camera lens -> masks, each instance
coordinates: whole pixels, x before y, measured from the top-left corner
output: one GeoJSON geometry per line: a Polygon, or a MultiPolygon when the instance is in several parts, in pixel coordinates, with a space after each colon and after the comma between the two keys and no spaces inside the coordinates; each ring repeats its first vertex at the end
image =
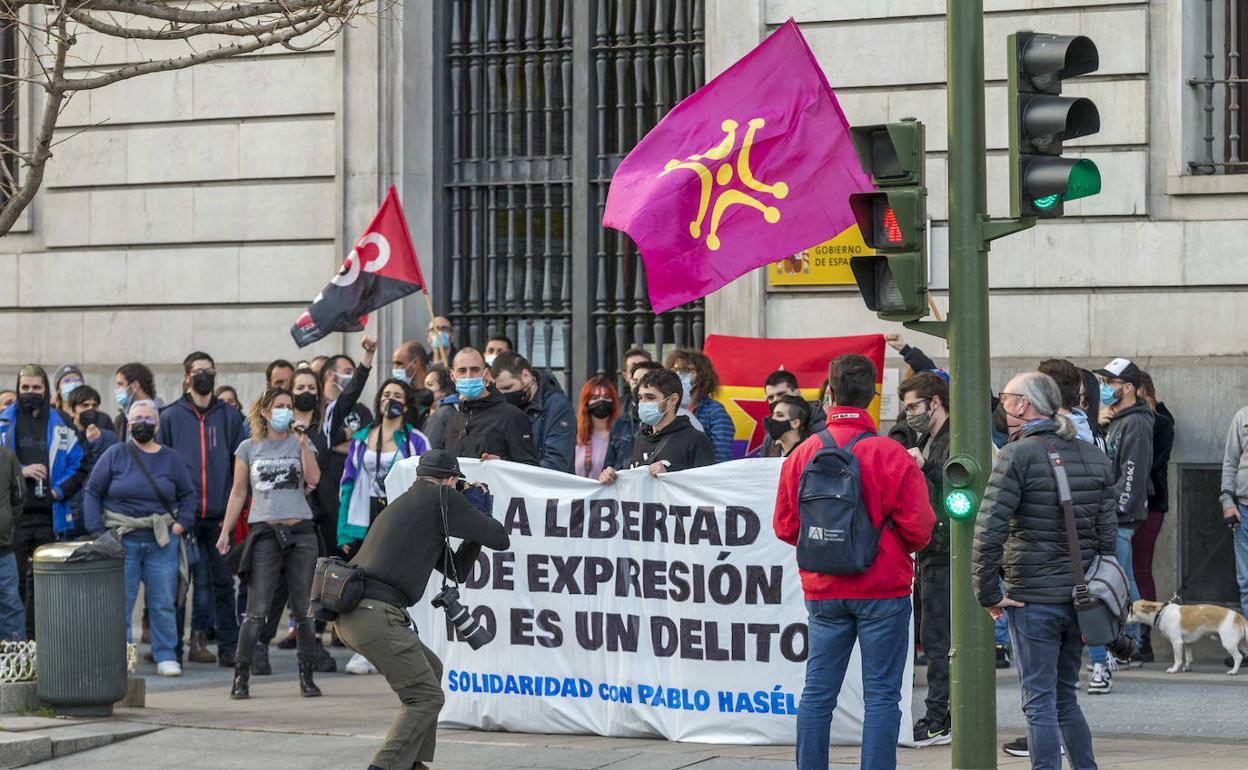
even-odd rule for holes
{"type": "Polygon", "coordinates": [[[432,601],[433,606],[443,608],[447,614],[448,618],[456,628],[465,641],[475,650],[479,649],[494,639],[493,634],[479,623],[459,600],[458,591],[454,588],[447,588],[438,594],[432,601]]]}

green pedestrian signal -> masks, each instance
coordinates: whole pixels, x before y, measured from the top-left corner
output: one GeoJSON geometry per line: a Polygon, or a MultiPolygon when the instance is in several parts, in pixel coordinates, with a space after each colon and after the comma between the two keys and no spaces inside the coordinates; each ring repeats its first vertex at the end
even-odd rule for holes
{"type": "Polygon", "coordinates": [[[850,206],[865,244],[876,251],[876,255],[851,258],[850,265],[866,306],[884,320],[897,321],[917,320],[928,314],[928,266],[926,236],[925,137],[923,124],[911,117],[895,123],[850,127],[851,137],[862,168],[871,178],[875,191],[849,195],[850,206]]]}
{"type": "Polygon", "coordinates": [[[944,482],[944,507],[951,518],[960,520],[972,518],[976,515],[980,497],[986,481],[981,468],[973,457],[964,454],[951,457],[943,467],[944,482]]]}
{"type": "Polygon", "coordinates": [[[1095,72],[1099,65],[1098,51],[1092,41],[1084,36],[1068,36],[1019,31],[1007,39],[1010,158],[1011,212],[1012,217],[1058,217],[1064,214],[1063,202],[1098,194],[1101,189],[1100,171],[1091,160],[1062,157],[1064,140],[1090,135],[1100,131],[1099,113],[1095,104],[1087,98],[1062,96],[1063,79],[1095,72]]]}
{"type": "Polygon", "coordinates": [[[968,491],[962,490],[954,490],[946,495],[945,500],[945,507],[952,518],[963,519],[968,517],[974,512],[974,500],[972,496],[968,491]]]}

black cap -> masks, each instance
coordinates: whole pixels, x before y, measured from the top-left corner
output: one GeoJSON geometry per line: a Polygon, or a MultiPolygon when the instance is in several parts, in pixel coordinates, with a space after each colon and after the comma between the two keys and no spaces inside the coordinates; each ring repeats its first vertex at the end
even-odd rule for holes
{"type": "Polygon", "coordinates": [[[417,471],[417,476],[439,479],[443,479],[462,475],[458,461],[454,454],[446,450],[433,449],[421,455],[417,471]]]}
{"type": "Polygon", "coordinates": [[[1129,359],[1119,357],[1113,360],[1104,367],[1093,371],[1094,373],[1107,378],[1118,379],[1129,383],[1137,387],[1141,386],[1141,370],[1129,359]]]}

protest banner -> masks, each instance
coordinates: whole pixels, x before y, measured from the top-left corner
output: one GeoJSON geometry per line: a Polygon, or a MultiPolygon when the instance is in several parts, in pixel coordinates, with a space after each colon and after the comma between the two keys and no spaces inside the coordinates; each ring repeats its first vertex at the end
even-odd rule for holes
{"type": "MultiPolygon", "coordinates": [[[[535,467],[500,461],[459,460],[467,479],[488,483],[493,496],[493,516],[504,523],[512,542],[507,552],[483,551],[461,591],[462,601],[496,637],[478,651],[457,640],[445,614],[428,603],[441,587],[441,575],[435,572],[423,598],[409,611],[423,640],[445,663],[442,726],[543,733],[576,733],[734,744],[792,744],[795,739],[795,721],[805,673],[807,619],[793,548],[775,537],[771,523],[781,459],[750,459],[652,477],[644,470],[623,471],[613,485],[535,467]]],[[[855,744],[861,740],[863,699],[858,650],[854,650],[832,725],[832,743],[855,744]]],[[[387,494],[392,501],[415,482],[418,457],[398,462],[387,478],[387,494]]],[[[907,661],[902,706],[902,726],[911,724],[911,663],[907,661]]]]}

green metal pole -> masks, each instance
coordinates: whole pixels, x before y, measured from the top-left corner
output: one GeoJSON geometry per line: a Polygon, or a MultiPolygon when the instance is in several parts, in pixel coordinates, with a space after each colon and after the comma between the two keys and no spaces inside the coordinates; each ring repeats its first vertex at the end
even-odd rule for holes
{"type": "MultiPolygon", "coordinates": [[[[984,84],[983,0],[947,0],[949,277],[949,338],[951,386],[951,456],[967,455],[979,466],[976,494],[980,496],[990,464],[990,391],[987,247],[981,226],[986,215],[984,84]]],[[[991,619],[972,596],[971,564],[974,521],[973,517],[951,521],[951,705],[954,770],[987,770],[996,768],[995,662],[991,619]]]]}

